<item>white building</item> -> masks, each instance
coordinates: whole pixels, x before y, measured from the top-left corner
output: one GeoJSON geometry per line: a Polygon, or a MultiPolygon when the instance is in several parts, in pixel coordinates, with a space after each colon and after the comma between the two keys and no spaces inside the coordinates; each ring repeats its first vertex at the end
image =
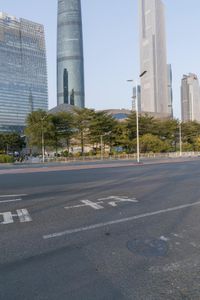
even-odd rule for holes
{"type": "Polygon", "coordinates": [[[156,116],[165,117],[169,116],[168,99],[168,89],[167,66],[166,43],[165,20],[165,8],[163,2],[160,0],[139,0],[140,24],[140,67],[141,73],[147,71],[144,76],[141,77],[141,112],[154,113],[156,116]]]}
{"type": "Polygon", "coordinates": [[[187,75],[183,75],[181,87],[181,108],[182,120],[183,122],[190,121],[199,121],[200,123],[200,88],[198,79],[196,74],[190,73],[187,75]]]}

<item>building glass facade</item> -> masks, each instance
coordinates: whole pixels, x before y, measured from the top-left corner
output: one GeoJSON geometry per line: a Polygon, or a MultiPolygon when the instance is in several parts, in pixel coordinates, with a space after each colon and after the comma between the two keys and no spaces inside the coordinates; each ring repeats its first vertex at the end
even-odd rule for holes
{"type": "Polygon", "coordinates": [[[156,113],[158,117],[162,115],[167,116],[169,115],[168,108],[168,91],[167,68],[166,42],[165,21],[165,8],[163,2],[160,0],[139,0],[140,24],[140,67],[141,73],[147,71],[145,75],[141,79],[141,111],[149,113],[156,113]]]}
{"type": "Polygon", "coordinates": [[[24,127],[27,116],[30,112],[40,109],[44,110],[48,110],[48,98],[47,77],[46,54],[44,30],[44,26],[24,19],[17,19],[17,18],[4,13],[0,13],[0,131],[22,131],[24,127]]]}
{"type": "Polygon", "coordinates": [[[59,105],[64,103],[74,105],[80,107],[85,107],[84,79],[84,70],[83,47],[82,27],[81,4],[81,0],[58,0],[58,13],[57,36],[57,104],[59,105]]]}

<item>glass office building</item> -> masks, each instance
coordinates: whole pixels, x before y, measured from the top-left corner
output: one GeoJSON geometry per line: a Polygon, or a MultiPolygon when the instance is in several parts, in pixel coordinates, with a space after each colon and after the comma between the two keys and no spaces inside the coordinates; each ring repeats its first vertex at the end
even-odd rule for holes
{"type": "Polygon", "coordinates": [[[168,89],[167,66],[166,34],[165,25],[165,6],[162,0],[139,0],[140,24],[140,73],[147,71],[145,75],[141,77],[141,112],[154,113],[159,117],[170,116],[168,106],[168,89]]]}
{"type": "Polygon", "coordinates": [[[59,105],[64,103],[74,105],[80,107],[85,107],[84,82],[84,70],[83,47],[82,27],[81,4],[81,0],[58,0],[58,7],[57,42],[57,104],[59,105]]]}
{"type": "Polygon", "coordinates": [[[48,98],[47,77],[46,54],[44,30],[44,26],[24,19],[17,19],[17,18],[4,13],[0,13],[0,132],[9,131],[23,131],[27,115],[31,112],[39,109],[46,110],[48,109],[48,98]]]}

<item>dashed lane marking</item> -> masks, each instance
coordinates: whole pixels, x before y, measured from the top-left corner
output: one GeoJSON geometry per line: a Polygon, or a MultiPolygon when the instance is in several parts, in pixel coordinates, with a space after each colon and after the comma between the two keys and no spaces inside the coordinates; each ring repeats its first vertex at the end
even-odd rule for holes
{"type": "Polygon", "coordinates": [[[1,201],[0,199],[0,204],[3,203],[15,202],[22,201],[22,199],[20,198],[18,199],[7,200],[3,200],[1,201]]]}
{"type": "Polygon", "coordinates": [[[16,195],[0,195],[0,198],[5,198],[16,197],[20,197],[27,196],[27,194],[20,194],[16,195]]]}
{"type": "Polygon", "coordinates": [[[0,195],[0,204],[3,203],[15,202],[22,201],[22,198],[20,197],[27,196],[27,194],[20,194],[18,195],[0,195]],[[9,198],[11,199],[8,199],[9,198]]]}

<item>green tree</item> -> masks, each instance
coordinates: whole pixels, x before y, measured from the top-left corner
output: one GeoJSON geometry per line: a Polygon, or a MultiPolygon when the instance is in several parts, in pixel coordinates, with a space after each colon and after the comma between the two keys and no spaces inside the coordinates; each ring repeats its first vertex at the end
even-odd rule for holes
{"type": "Polygon", "coordinates": [[[110,115],[105,112],[101,111],[102,112],[98,112],[94,113],[92,119],[90,120],[89,127],[89,140],[93,145],[96,144],[96,145],[100,144],[101,138],[102,138],[104,145],[109,145],[110,149],[110,151],[112,151],[112,147],[115,142],[115,140],[116,136],[114,131],[117,124],[117,121],[110,115]]]}
{"type": "Polygon", "coordinates": [[[24,137],[21,137],[20,134],[16,133],[3,133],[1,134],[0,135],[0,152],[3,153],[19,151],[18,152],[25,146],[25,142],[24,137]]]}
{"type": "Polygon", "coordinates": [[[167,142],[169,146],[170,146],[169,151],[176,151],[177,146],[176,148],[177,143],[179,143],[179,121],[176,119],[168,119],[164,120],[158,120],[157,123],[157,131],[155,131],[156,135],[163,141],[167,142]]]}
{"type": "Polygon", "coordinates": [[[182,141],[184,146],[185,144],[185,148],[183,149],[191,149],[188,151],[195,151],[196,149],[196,141],[197,139],[200,135],[200,125],[198,122],[194,121],[188,121],[190,122],[186,122],[182,123],[182,141]]]}
{"type": "Polygon", "coordinates": [[[169,150],[169,146],[167,142],[160,140],[159,137],[155,136],[151,134],[144,134],[140,139],[140,151],[143,153],[154,152],[152,153],[166,152],[169,150]]]}
{"type": "Polygon", "coordinates": [[[45,146],[50,145],[51,145],[51,133],[52,135],[51,128],[51,122],[50,117],[45,111],[39,110],[33,112],[29,114],[26,121],[26,126],[27,124],[25,131],[26,137],[27,135],[29,145],[33,146],[37,146],[37,147],[42,149],[42,134],[45,142],[45,146]]]}
{"type": "Polygon", "coordinates": [[[50,115],[50,119],[51,125],[50,123],[51,131],[50,138],[52,146],[55,147],[56,153],[57,155],[58,149],[58,148],[62,146],[67,145],[68,151],[69,153],[70,142],[72,137],[74,133],[74,118],[72,113],[66,112],[59,112],[59,113],[52,115],[50,115]]]}
{"type": "Polygon", "coordinates": [[[84,152],[84,148],[85,142],[89,141],[88,140],[89,132],[90,122],[94,116],[94,111],[86,108],[81,109],[79,108],[74,108],[74,123],[75,135],[76,139],[80,142],[81,148],[81,153],[83,156],[84,152]]]}

